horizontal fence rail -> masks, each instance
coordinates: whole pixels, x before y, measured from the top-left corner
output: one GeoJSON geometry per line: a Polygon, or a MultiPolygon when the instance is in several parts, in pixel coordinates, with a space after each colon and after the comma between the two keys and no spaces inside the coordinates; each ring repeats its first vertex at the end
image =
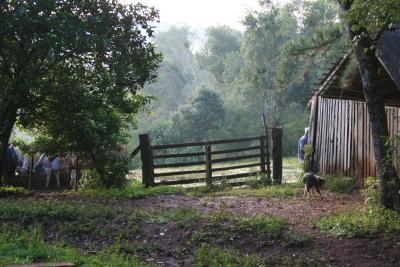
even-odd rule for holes
{"type": "MultiPolygon", "coordinates": [[[[230,180],[253,176],[262,173],[266,173],[266,165],[269,160],[266,153],[268,150],[266,136],[249,137],[232,139],[215,140],[204,142],[196,142],[173,144],[151,145],[149,136],[146,134],[139,135],[142,160],[142,166],[143,182],[145,186],[164,185],[173,185],[199,183],[205,183],[210,184],[215,181],[230,180]],[[259,171],[254,171],[224,175],[213,175],[214,173],[219,172],[249,168],[260,167],[259,171]],[[233,144],[241,147],[225,149],[217,146],[233,144]],[[232,163],[239,161],[248,160],[251,159],[258,159],[258,162],[252,162],[232,163]],[[234,164],[229,166],[214,166],[215,164],[230,163],[234,164]],[[204,177],[186,177],[189,175],[195,175],[203,173],[204,177]],[[189,151],[176,151],[176,149],[191,150],[189,151]],[[154,178],[158,178],[157,183],[154,178]],[[173,162],[174,159],[179,162],[173,162]],[[194,167],[189,170],[188,167],[194,167]],[[201,149],[203,151],[195,151],[201,149]],[[163,178],[169,178],[168,180],[163,178]]],[[[243,181],[231,183],[240,185],[243,181]]]]}

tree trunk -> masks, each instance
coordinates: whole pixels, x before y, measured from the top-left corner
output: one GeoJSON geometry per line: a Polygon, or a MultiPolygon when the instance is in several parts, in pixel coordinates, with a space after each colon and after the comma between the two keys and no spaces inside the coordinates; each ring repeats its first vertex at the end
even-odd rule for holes
{"type": "Polygon", "coordinates": [[[364,94],[365,96],[371,129],[372,138],[377,169],[377,174],[380,180],[381,190],[380,199],[381,203],[384,207],[400,211],[400,183],[393,166],[393,162],[390,148],[386,141],[389,135],[385,110],[384,100],[381,95],[380,83],[378,73],[378,61],[375,54],[375,51],[371,50],[372,40],[367,37],[362,37],[356,45],[355,50],[360,72],[362,78],[364,94]]]}
{"type": "Polygon", "coordinates": [[[99,162],[98,159],[97,155],[94,149],[93,149],[90,154],[95,168],[98,173],[103,186],[106,186],[106,179],[104,169],[99,162]]]}
{"type": "MultiPolygon", "coordinates": [[[[352,31],[352,25],[348,24],[346,26],[350,40],[355,40],[356,36],[360,38],[355,45],[355,50],[363,85],[363,89],[366,101],[374,149],[374,153],[377,169],[377,175],[380,180],[380,202],[386,208],[400,211],[400,182],[393,166],[393,161],[390,146],[385,144],[389,135],[385,110],[384,100],[381,94],[379,77],[378,72],[378,61],[373,48],[372,50],[372,40],[366,29],[362,28],[356,33],[352,31]]],[[[337,0],[343,13],[349,10],[353,2],[348,0],[344,1],[337,0]]]]}
{"type": "Polygon", "coordinates": [[[7,166],[7,162],[6,158],[7,150],[8,143],[11,135],[12,130],[16,121],[18,108],[12,103],[3,107],[0,111],[0,180],[4,178],[7,166]]]}

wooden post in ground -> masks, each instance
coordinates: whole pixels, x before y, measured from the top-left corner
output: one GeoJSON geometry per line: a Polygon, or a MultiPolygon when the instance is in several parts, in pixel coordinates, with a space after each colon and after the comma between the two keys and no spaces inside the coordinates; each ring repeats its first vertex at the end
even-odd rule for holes
{"type": "Polygon", "coordinates": [[[205,156],[206,168],[206,184],[208,185],[212,185],[212,167],[211,150],[211,145],[210,145],[206,143],[204,145],[205,156]]]}
{"type": "Polygon", "coordinates": [[[150,139],[148,134],[140,134],[139,137],[141,153],[142,169],[142,183],[146,186],[144,187],[154,186],[154,170],[153,153],[150,142],[150,139]]]}
{"type": "Polygon", "coordinates": [[[273,128],[272,131],[272,137],[273,149],[272,153],[273,161],[273,180],[275,184],[281,184],[282,182],[282,140],[283,130],[280,128],[273,128]]]}
{"type": "Polygon", "coordinates": [[[266,138],[265,136],[260,136],[260,170],[263,175],[266,171],[265,165],[266,165],[265,145],[266,138]]]}
{"type": "MultiPolygon", "coordinates": [[[[315,163],[315,154],[317,133],[317,129],[318,125],[317,126],[318,116],[318,111],[319,101],[318,96],[313,96],[312,101],[311,113],[310,122],[310,127],[309,142],[307,142],[312,144],[312,152],[309,166],[311,171],[315,172],[319,171],[315,163]]],[[[347,122],[348,121],[344,122],[347,123],[347,122]]]]}

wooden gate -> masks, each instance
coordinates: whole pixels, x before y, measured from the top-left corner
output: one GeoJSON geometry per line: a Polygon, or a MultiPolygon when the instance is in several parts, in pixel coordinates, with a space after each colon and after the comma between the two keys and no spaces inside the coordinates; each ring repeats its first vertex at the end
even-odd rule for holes
{"type": "MultiPolygon", "coordinates": [[[[188,184],[195,183],[202,183],[211,184],[216,181],[224,180],[228,181],[239,178],[249,177],[263,173],[269,178],[271,174],[268,149],[266,146],[266,137],[262,136],[220,140],[175,144],[151,145],[150,138],[148,134],[139,135],[140,145],[134,152],[141,151],[142,169],[142,179],[145,186],[188,184]],[[258,167],[258,170],[222,175],[223,171],[235,170],[258,167]],[[228,144],[233,148],[220,148],[228,144]],[[250,160],[250,162],[236,163],[244,160],[250,160]],[[229,164],[222,166],[215,166],[227,163],[229,164]],[[186,177],[195,175],[195,177],[186,177]],[[172,162],[177,160],[180,162],[172,162]],[[170,168],[174,168],[171,172],[170,168]]],[[[278,128],[272,129],[274,175],[274,179],[278,184],[282,179],[282,129],[278,128]]],[[[244,184],[244,181],[233,182],[236,185],[244,184]]]]}

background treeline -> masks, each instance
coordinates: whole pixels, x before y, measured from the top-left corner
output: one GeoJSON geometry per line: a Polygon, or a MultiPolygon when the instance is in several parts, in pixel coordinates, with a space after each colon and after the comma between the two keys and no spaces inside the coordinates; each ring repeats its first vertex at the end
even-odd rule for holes
{"type": "Polygon", "coordinates": [[[139,117],[137,129],[132,131],[133,138],[130,144],[131,149],[137,145],[137,134],[148,132],[153,144],[183,142],[259,135],[263,133],[262,112],[267,101],[269,109],[268,116],[268,126],[284,127],[284,156],[296,155],[297,139],[302,135],[308,123],[309,115],[307,104],[319,78],[349,47],[339,24],[337,6],[335,2],[326,0],[308,1],[293,1],[283,5],[275,5],[265,0],[260,2],[262,8],[257,11],[249,12],[242,22],[245,29],[243,33],[225,26],[210,27],[206,31],[206,39],[203,47],[197,51],[192,51],[190,28],[171,27],[168,31],[158,33],[154,40],[158,49],[163,55],[163,60],[159,69],[157,82],[145,87],[145,93],[156,97],[144,114],[139,117]]]}

